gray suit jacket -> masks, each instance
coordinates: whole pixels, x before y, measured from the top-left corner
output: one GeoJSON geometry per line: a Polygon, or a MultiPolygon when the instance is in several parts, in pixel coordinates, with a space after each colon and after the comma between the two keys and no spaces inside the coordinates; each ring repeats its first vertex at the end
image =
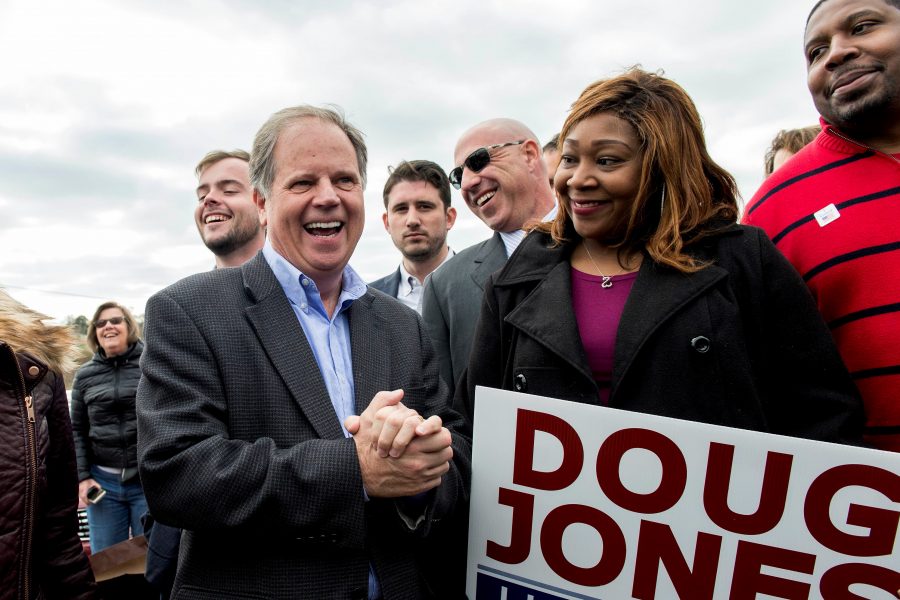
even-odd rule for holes
{"type": "Polygon", "coordinates": [[[505,247],[498,232],[491,237],[460,252],[426,279],[422,307],[422,316],[438,357],[441,375],[453,393],[460,376],[468,364],[468,358],[481,309],[485,283],[491,274],[503,267],[507,259],[505,247]]]}
{"type": "MultiPolygon", "coordinates": [[[[421,540],[440,531],[440,522],[466,503],[471,451],[469,440],[454,433],[454,459],[449,472],[431,496],[420,525],[413,531],[400,518],[395,501],[365,498],[355,444],[343,435],[314,355],[282,289],[261,254],[241,267],[197,274],[154,295],[147,303],[143,371],[137,402],[141,478],[150,508],[159,521],[185,529],[173,598],[366,598],[369,563],[375,567],[385,599],[428,597],[414,559],[421,540]]],[[[453,433],[461,419],[447,407],[447,390],[439,379],[433,350],[416,314],[378,292],[369,290],[349,308],[356,410],[363,411],[377,391],[404,388],[404,402],[424,415],[439,414],[453,433]]]]}
{"type": "Polygon", "coordinates": [[[368,284],[369,286],[382,292],[396,299],[398,293],[401,276],[400,268],[398,267],[396,271],[384,277],[374,281],[368,284]]]}

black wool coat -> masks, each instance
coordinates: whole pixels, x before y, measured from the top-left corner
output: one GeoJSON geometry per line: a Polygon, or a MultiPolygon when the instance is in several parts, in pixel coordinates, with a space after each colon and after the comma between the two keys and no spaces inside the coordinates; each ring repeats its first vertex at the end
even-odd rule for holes
{"type": "MultiPolygon", "coordinates": [[[[650,414],[820,440],[859,443],[863,422],[862,403],[804,282],[760,229],[733,225],[689,248],[696,257],[713,263],[696,273],[684,274],[658,264],[646,255],[623,311],[615,343],[610,406],[650,414]]],[[[455,406],[472,421],[475,385],[506,389],[586,403],[598,404],[598,389],[588,364],[572,308],[570,258],[574,243],[553,247],[548,234],[530,233],[505,266],[488,283],[467,373],[455,396],[455,406]]]]}

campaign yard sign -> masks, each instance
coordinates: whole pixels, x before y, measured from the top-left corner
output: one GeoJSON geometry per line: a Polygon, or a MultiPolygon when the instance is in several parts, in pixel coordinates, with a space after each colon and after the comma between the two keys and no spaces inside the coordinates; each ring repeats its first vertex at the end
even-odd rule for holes
{"type": "Polygon", "coordinates": [[[477,388],[467,584],[468,598],[480,600],[617,599],[816,599],[896,599],[900,583],[898,524],[900,520],[900,455],[690,422],[485,388],[477,388]]]}

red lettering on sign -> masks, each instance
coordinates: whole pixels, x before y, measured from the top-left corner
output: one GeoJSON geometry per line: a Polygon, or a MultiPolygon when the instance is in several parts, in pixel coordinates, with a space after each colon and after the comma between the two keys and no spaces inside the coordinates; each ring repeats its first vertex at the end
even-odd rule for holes
{"type": "Polygon", "coordinates": [[[824,472],[816,478],[810,486],[805,500],[804,513],[807,526],[812,536],[823,545],[834,551],[853,556],[879,556],[891,554],[897,533],[900,512],[851,503],[846,521],[849,525],[864,527],[869,530],[869,535],[855,535],[841,531],[831,521],[829,510],[833,498],[838,491],[849,486],[862,486],[879,492],[894,502],[900,502],[900,476],[890,471],[869,465],[852,464],[835,467],[824,472]]]}
{"type": "Polygon", "coordinates": [[[561,490],[572,484],[578,477],[583,466],[584,452],[578,433],[568,422],[554,415],[522,409],[518,409],[517,414],[513,479],[516,484],[542,490],[561,490]],[[556,470],[548,472],[534,470],[533,466],[535,434],[539,430],[554,436],[563,445],[563,459],[561,464],[556,470]]]}
{"type": "Polygon", "coordinates": [[[624,536],[615,521],[603,512],[591,507],[575,504],[568,504],[557,507],[548,514],[542,526],[540,537],[541,548],[545,561],[556,574],[571,582],[585,586],[603,586],[616,579],[624,567],[626,556],[626,546],[624,536]],[[575,523],[583,523],[595,529],[602,537],[602,552],[599,560],[594,566],[585,568],[574,565],[565,557],[562,547],[562,538],[566,528],[575,523]]]}
{"type": "Polygon", "coordinates": [[[709,518],[720,527],[728,531],[745,535],[758,535],[772,530],[778,523],[784,513],[793,456],[776,452],[768,452],[757,511],[750,514],[743,514],[732,511],[728,504],[728,494],[730,486],[733,466],[734,446],[712,442],[710,448],[704,492],[704,507],[709,518]]]}
{"type": "Polygon", "coordinates": [[[684,491],[687,475],[687,466],[683,455],[678,447],[671,439],[655,431],[637,428],[618,430],[610,435],[601,445],[597,458],[596,469],[599,485],[608,498],[624,509],[647,514],[663,512],[676,504],[684,491]],[[662,466],[662,475],[660,483],[656,490],[646,494],[639,494],[627,489],[622,483],[620,476],[620,463],[625,453],[633,449],[643,449],[655,453],[662,466]]]}
{"type": "Polygon", "coordinates": [[[824,600],[868,600],[864,597],[849,591],[850,586],[857,583],[869,585],[893,594],[900,590],[900,573],[880,566],[868,564],[849,563],[835,566],[825,572],[821,579],[820,586],[820,591],[824,600]]]}
{"type": "Polygon", "coordinates": [[[642,520],[639,535],[632,593],[633,598],[640,600],[655,600],[659,566],[663,565],[671,580],[679,598],[690,598],[696,600],[712,600],[714,591],[722,540],[721,536],[698,532],[692,567],[688,565],[669,526],[664,524],[642,520]]]}
{"type": "Polygon", "coordinates": [[[512,507],[513,509],[511,525],[510,529],[511,533],[509,546],[503,546],[493,541],[487,540],[486,552],[487,556],[495,560],[508,564],[517,564],[526,560],[530,553],[534,505],[534,496],[523,492],[500,488],[498,495],[499,504],[512,507]]]}
{"type": "Polygon", "coordinates": [[[803,582],[762,574],[762,566],[769,566],[809,575],[813,573],[816,559],[815,555],[745,541],[741,540],[738,545],[731,591],[729,600],[756,600],[758,593],[790,600],[805,600],[809,599],[810,584],[803,582]]]}

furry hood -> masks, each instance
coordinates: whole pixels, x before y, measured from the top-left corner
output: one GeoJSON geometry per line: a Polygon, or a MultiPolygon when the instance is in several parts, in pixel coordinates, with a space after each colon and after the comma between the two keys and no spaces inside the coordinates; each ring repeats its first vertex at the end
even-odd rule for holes
{"type": "Polygon", "coordinates": [[[0,290],[0,341],[4,342],[16,352],[24,352],[45,363],[50,369],[62,373],[71,372],[76,366],[75,359],[77,350],[70,327],[60,325],[44,324],[48,317],[30,309],[0,290]]]}

